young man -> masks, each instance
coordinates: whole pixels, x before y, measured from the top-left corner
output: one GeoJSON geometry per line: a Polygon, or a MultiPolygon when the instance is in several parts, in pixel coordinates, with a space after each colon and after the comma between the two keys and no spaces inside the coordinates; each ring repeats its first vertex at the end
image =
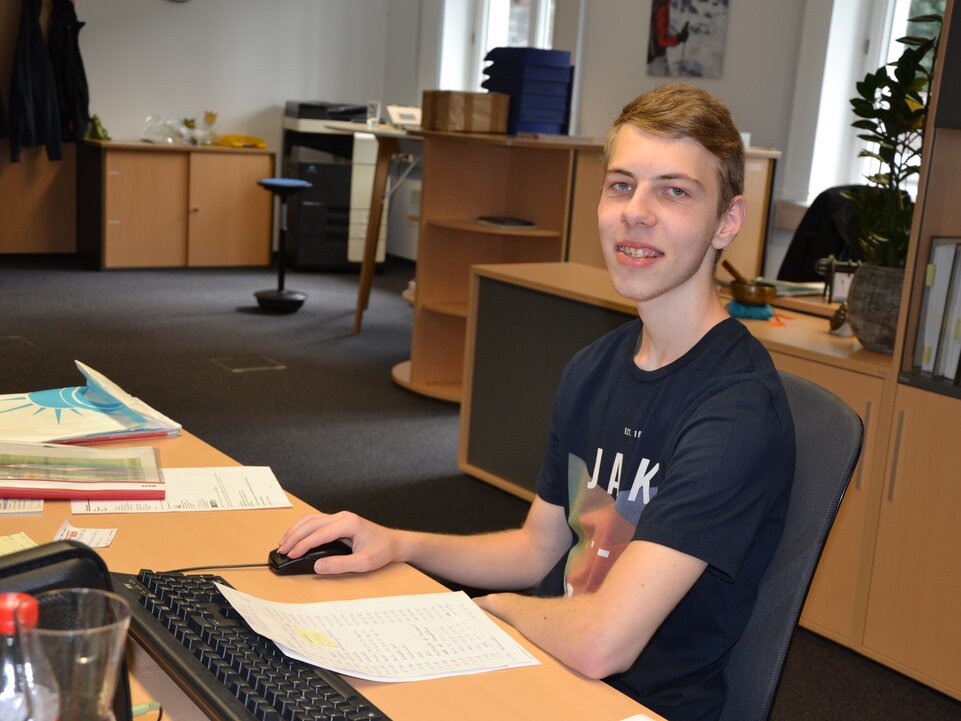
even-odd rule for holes
{"type": "Polygon", "coordinates": [[[566,368],[555,400],[547,456],[537,481],[537,496],[522,528],[468,538],[390,530],[349,513],[315,514],[301,519],[280,540],[280,550],[294,556],[331,539],[346,538],[354,553],[316,562],[315,571],[324,574],[372,570],[393,561],[406,561],[429,572],[472,587],[519,591],[537,587],[537,596],[498,592],[475,600],[575,670],[606,681],[672,721],[716,718],[724,699],[722,668],[752,609],[758,583],[779,538],[794,468],[794,432],[788,404],[768,354],[740,322],[729,317],[716,292],[713,276],[717,254],[735,238],[744,217],[743,146],[729,111],[708,93],[687,85],[671,84],[642,95],[623,110],[607,137],[605,182],[597,211],[602,249],[615,289],[636,302],[640,316],[579,352],[566,368]]]}

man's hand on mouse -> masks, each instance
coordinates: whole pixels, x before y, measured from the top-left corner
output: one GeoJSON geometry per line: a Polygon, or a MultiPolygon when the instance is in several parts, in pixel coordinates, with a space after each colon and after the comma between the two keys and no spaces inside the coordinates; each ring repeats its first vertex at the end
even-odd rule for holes
{"type": "Polygon", "coordinates": [[[378,569],[399,559],[398,538],[399,532],[379,525],[350,512],[342,511],[334,514],[315,513],[304,516],[286,531],[278,545],[278,551],[294,558],[300,557],[310,549],[337,539],[344,540],[352,549],[351,554],[320,559],[314,565],[315,573],[325,575],[366,572],[378,569]]]}

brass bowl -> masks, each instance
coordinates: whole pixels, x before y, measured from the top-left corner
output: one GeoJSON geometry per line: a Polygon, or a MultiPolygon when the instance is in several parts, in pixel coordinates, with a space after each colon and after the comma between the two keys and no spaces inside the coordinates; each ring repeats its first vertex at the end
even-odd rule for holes
{"type": "Polygon", "coordinates": [[[749,305],[760,306],[769,304],[776,296],[776,287],[769,285],[761,285],[754,283],[742,283],[735,281],[730,284],[731,293],[735,301],[745,305],[749,305]]]}

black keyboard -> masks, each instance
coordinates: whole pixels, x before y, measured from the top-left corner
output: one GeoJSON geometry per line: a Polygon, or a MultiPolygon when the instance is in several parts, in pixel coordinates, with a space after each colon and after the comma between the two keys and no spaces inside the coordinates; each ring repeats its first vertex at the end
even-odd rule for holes
{"type": "Polygon", "coordinates": [[[203,711],[212,719],[230,721],[368,721],[388,718],[335,673],[287,657],[268,639],[254,632],[214,586],[214,581],[229,586],[224,579],[210,574],[196,575],[170,574],[142,571],[137,575],[112,573],[115,591],[129,600],[132,616],[130,633],[203,711]]]}

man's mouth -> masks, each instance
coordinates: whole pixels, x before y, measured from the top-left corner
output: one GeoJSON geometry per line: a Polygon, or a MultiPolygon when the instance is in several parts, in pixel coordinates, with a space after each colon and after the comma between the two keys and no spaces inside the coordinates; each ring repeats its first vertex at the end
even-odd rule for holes
{"type": "Polygon", "coordinates": [[[663,253],[650,248],[640,248],[627,245],[619,245],[615,247],[617,251],[633,258],[657,258],[663,256],[663,253]]]}

